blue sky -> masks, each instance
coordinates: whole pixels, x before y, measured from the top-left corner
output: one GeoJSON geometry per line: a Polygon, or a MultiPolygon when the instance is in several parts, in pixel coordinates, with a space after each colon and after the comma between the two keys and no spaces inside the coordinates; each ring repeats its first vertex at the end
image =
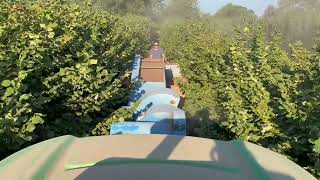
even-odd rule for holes
{"type": "Polygon", "coordinates": [[[264,11],[268,6],[269,5],[277,5],[277,0],[199,0],[200,2],[200,8],[203,12],[210,13],[214,13],[225,5],[229,3],[235,4],[236,5],[240,5],[248,8],[253,10],[259,15],[263,15],[264,11]]]}

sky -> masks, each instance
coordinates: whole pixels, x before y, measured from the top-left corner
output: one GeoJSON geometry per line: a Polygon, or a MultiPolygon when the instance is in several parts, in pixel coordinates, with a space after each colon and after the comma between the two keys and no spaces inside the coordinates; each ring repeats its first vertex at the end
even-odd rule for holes
{"type": "Polygon", "coordinates": [[[198,0],[200,1],[199,5],[201,10],[206,13],[214,13],[225,5],[229,3],[235,4],[236,5],[240,5],[248,8],[254,10],[256,14],[260,16],[263,15],[264,11],[268,6],[269,5],[277,5],[277,0],[198,0]]]}

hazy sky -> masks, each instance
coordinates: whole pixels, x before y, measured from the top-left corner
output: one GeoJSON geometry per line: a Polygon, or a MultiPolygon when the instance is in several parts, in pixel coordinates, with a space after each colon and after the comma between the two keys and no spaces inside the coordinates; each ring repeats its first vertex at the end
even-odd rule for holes
{"type": "Polygon", "coordinates": [[[265,12],[264,11],[268,6],[269,5],[277,5],[277,0],[199,0],[200,2],[200,8],[203,12],[210,13],[214,13],[222,7],[227,4],[230,3],[237,5],[245,6],[246,7],[255,11],[257,13],[255,14],[261,15],[265,12]]]}

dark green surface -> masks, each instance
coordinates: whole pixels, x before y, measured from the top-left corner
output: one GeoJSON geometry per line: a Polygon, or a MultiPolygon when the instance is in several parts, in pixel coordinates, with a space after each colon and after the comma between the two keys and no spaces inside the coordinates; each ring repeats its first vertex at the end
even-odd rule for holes
{"type": "Polygon", "coordinates": [[[63,141],[62,142],[53,153],[49,156],[41,167],[42,168],[39,168],[37,172],[32,175],[30,179],[36,179],[34,180],[46,179],[49,172],[65,151],[72,143],[76,138],[72,136],[67,136],[65,140],[63,141]]]}
{"type": "Polygon", "coordinates": [[[204,168],[214,170],[218,170],[223,171],[227,173],[240,173],[240,170],[236,168],[223,166],[224,165],[215,164],[211,162],[192,161],[180,160],[167,160],[147,159],[124,159],[120,160],[106,160],[98,162],[89,163],[81,164],[66,164],[65,166],[65,170],[73,170],[77,169],[93,167],[100,166],[110,166],[127,165],[142,164],[173,165],[186,166],[198,168],[204,168]]]}
{"type": "Polygon", "coordinates": [[[48,140],[28,147],[17,152],[13,154],[1,161],[0,162],[0,172],[4,170],[10,166],[13,163],[23,156],[26,156],[33,152],[33,151],[38,145],[38,148],[42,148],[46,149],[50,146],[55,143],[57,143],[58,140],[62,138],[56,138],[54,139],[48,140]]]}
{"type": "Polygon", "coordinates": [[[246,149],[245,145],[242,141],[236,140],[232,141],[231,140],[231,144],[236,147],[234,148],[238,150],[239,150],[240,153],[242,158],[244,158],[247,162],[250,168],[255,174],[259,179],[260,180],[271,180],[271,179],[263,167],[261,167],[259,163],[258,163],[250,152],[246,149]]]}

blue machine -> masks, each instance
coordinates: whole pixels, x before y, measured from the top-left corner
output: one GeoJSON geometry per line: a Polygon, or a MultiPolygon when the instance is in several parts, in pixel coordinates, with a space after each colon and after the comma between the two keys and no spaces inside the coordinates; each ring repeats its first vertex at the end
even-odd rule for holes
{"type": "MultiPolygon", "coordinates": [[[[143,81],[142,75],[143,71],[142,65],[144,61],[149,63],[161,64],[161,60],[142,60],[140,56],[137,55],[134,59],[131,82],[143,82],[130,94],[129,108],[139,101],[139,105],[134,114],[135,121],[112,124],[110,133],[111,135],[124,134],[160,134],[179,135],[183,136],[186,135],[186,119],[185,112],[178,108],[180,100],[180,95],[173,90],[166,87],[164,63],[162,69],[158,66],[154,72],[155,73],[162,73],[158,76],[164,76],[163,80],[152,80],[152,78],[147,81],[143,81]]],[[[153,67],[149,65],[148,69],[149,73],[153,67]]]]}

